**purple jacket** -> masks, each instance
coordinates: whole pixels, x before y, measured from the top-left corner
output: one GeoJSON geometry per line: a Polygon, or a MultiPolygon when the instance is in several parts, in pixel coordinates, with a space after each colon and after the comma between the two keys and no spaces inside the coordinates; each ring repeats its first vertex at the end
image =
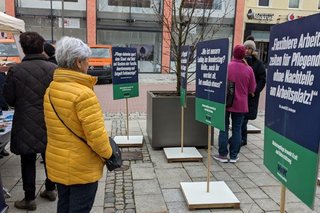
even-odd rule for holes
{"type": "Polygon", "coordinates": [[[256,83],[253,71],[251,67],[247,65],[241,60],[236,59],[232,59],[230,63],[229,61],[228,68],[228,80],[235,82],[235,93],[234,97],[233,104],[231,107],[227,108],[227,111],[231,112],[244,113],[248,112],[248,96],[249,94],[254,92],[256,88],[256,83]]]}

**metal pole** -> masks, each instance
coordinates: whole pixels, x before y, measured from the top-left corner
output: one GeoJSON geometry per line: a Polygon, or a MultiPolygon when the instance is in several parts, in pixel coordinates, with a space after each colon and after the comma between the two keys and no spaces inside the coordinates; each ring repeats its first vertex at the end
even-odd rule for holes
{"type": "Polygon", "coordinates": [[[53,13],[52,0],[50,0],[50,7],[51,21],[51,43],[53,43],[53,13]]]}
{"type": "Polygon", "coordinates": [[[207,192],[211,191],[210,190],[210,170],[211,164],[210,166],[211,162],[210,160],[211,158],[211,129],[212,127],[208,125],[208,154],[207,159],[208,157],[207,174],[207,192]]]}
{"type": "Polygon", "coordinates": [[[62,14],[61,12],[62,20],[62,36],[64,36],[64,0],[62,0],[62,14]]]}
{"type": "Polygon", "coordinates": [[[127,117],[126,115],[127,119],[127,127],[126,125],[127,129],[126,127],[127,135],[127,139],[129,142],[129,122],[128,107],[128,98],[126,98],[126,113],[127,117]]]}
{"type": "Polygon", "coordinates": [[[286,192],[286,188],[282,183],[281,188],[281,194],[280,209],[280,213],[285,213],[285,202],[286,192]]]}
{"type": "Polygon", "coordinates": [[[181,110],[181,151],[183,154],[184,140],[184,108],[182,105],[181,110]]]}

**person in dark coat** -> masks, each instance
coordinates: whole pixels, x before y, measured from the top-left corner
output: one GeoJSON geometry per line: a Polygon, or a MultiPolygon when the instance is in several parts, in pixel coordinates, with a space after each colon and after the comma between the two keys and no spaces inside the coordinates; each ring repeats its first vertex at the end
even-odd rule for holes
{"type": "MultiPolygon", "coordinates": [[[[6,76],[5,72],[3,72],[4,70],[2,65],[1,69],[2,67],[0,74],[0,112],[9,110],[8,105],[3,96],[3,87],[5,82],[6,76]]],[[[5,149],[6,145],[9,143],[9,139],[8,141],[4,141],[0,143],[0,158],[3,158],[5,156],[9,156],[9,151],[8,153],[5,149]]]]}
{"type": "Polygon", "coordinates": [[[53,62],[51,63],[57,64],[57,62],[55,56],[55,48],[52,44],[48,43],[45,43],[44,46],[44,52],[47,57],[48,57],[48,61],[53,62]]]}
{"type": "MultiPolygon", "coordinates": [[[[44,160],[47,141],[46,128],[44,118],[43,99],[46,90],[53,78],[53,73],[57,66],[47,61],[46,57],[42,54],[44,41],[43,37],[35,32],[25,32],[20,35],[20,43],[25,55],[21,63],[11,66],[8,72],[4,87],[4,96],[8,104],[15,108],[13,119],[11,135],[11,142],[10,149],[12,153],[21,156],[21,169],[24,193],[24,197],[21,201],[17,201],[13,204],[17,209],[35,210],[37,206],[35,200],[36,185],[35,181],[37,152],[42,154],[44,160]]],[[[47,178],[45,182],[46,189],[39,195],[51,201],[55,200],[57,194],[55,188],[55,184],[47,178]]]]}
{"type": "Polygon", "coordinates": [[[248,96],[248,100],[249,112],[245,114],[245,117],[242,126],[242,146],[247,144],[247,128],[248,120],[255,120],[257,116],[258,110],[259,99],[261,91],[264,89],[266,82],[266,70],[262,62],[262,61],[257,58],[256,47],[254,40],[252,36],[247,38],[249,39],[243,43],[246,49],[246,54],[245,59],[247,62],[249,66],[251,66],[254,72],[256,83],[257,84],[256,89],[254,93],[254,96],[248,96]]]}

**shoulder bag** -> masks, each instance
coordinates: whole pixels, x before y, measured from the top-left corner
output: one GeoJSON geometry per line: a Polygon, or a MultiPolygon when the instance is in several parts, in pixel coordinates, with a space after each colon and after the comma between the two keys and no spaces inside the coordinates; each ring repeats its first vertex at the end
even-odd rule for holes
{"type": "Polygon", "coordinates": [[[228,80],[227,83],[227,91],[226,102],[226,106],[227,108],[232,107],[234,98],[235,88],[235,82],[228,80]]]}

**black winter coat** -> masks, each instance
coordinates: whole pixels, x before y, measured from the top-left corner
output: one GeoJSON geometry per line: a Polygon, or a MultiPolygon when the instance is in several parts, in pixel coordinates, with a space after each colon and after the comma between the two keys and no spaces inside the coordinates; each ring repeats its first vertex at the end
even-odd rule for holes
{"type": "Polygon", "coordinates": [[[246,59],[248,63],[252,68],[254,72],[256,83],[256,85],[255,96],[253,97],[249,94],[248,101],[249,112],[245,114],[246,119],[252,120],[256,119],[258,111],[259,99],[261,91],[264,89],[266,82],[266,71],[264,66],[262,62],[253,55],[252,57],[246,59]]]}
{"type": "Polygon", "coordinates": [[[13,120],[11,136],[11,143],[10,150],[15,154],[22,155],[36,153],[44,153],[45,151],[47,141],[45,121],[44,122],[43,100],[45,92],[53,77],[53,73],[56,68],[56,65],[47,61],[44,55],[40,54],[31,54],[24,57],[21,63],[13,66],[9,69],[4,88],[4,96],[8,104],[14,107],[15,110],[13,120]]]}

